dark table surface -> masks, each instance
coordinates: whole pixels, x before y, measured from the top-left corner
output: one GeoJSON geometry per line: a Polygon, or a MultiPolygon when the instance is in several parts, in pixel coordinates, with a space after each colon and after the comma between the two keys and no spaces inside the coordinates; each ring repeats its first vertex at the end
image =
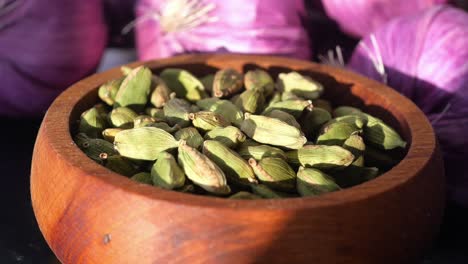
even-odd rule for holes
{"type": "MultiPolygon", "coordinates": [[[[29,177],[31,157],[36,135],[40,124],[40,120],[27,119],[19,120],[0,118],[0,145],[2,149],[0,153],[0,169],[3,182],[0,185],[0,201],[2,212],[0,219],[0,264],[18,263],[58,263],[42,237],[35,220],[31,205],[29,187],[29,177]]],[[[420,264],[468,264],[468,211],[452,203],[448,203],[440,234],[432,249],[428,251],[420,264]]]]}

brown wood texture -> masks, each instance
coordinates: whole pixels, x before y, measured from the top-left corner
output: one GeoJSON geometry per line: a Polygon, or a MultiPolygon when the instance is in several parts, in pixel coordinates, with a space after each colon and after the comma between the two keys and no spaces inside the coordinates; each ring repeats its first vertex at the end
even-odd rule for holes
{"type": "Polygon", "coordinates": [[[338,104],[352,104],[380,117],[396,127],[411,144],[406,157],[390,171],[376,179],[354,187],[316,197],[273,200],[232,200],[179,193],[137,183],[110,171],[87,158],[72,141],[70,129],[74,127],[81,112],[97,101],[97,86],[108,80],[122,75],[118,69],[95,75],[77,83],[60,95],[47,112],[37,138],[32,162],[31,189],[34,211],[43,235],[62,263],[332,263],[414,263],[437,235],[444,208],[444,182],[443,165],[432,128],[422,112],[411,102],[384,85],[344,70],[302,61],[279,57],[236,55],[188,55],[144,63],[157,72],[164,67],[182,67],[200,75],[213,72],[218,68],[232,67],[241,70],[262,67],[275,74],[282,71],[295,70],[303,72],[324,83],[327,90],[324,96],[338,104]]]}

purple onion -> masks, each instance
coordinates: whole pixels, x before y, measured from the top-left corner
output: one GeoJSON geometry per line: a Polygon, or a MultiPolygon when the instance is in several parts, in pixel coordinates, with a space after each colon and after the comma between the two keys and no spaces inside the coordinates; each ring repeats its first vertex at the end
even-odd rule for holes
{"type": "Polygon", "coordinates": [[[352,69],[367,76],[380,81],[384,80],[386,75],[388,85],[414,101],[424,112],[432,123],[444,155],[450,198],[468,207],[468,131],[468,13],[452,7],[441,5],[416,14],[394,19],[361,41],[355,51],[348,66],[352,69]]]}

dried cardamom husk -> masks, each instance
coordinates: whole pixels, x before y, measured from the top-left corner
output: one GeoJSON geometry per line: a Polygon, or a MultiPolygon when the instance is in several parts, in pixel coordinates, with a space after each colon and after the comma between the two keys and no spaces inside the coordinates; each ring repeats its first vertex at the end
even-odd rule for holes
{"type": "Polygon", "coordinates": [[[103,130],[107,128],[107,122],[105,116],[102,116],[102,114],[98,108],[94,107],[92,107],[81,114],[80,119],[79,127],[78,129],[79,133],[84,133],[89,136],[95,138],[101,137],[101,134],[103,130]]]}
{"type": "Polygon", "coordinates": [[[263,184],[259,184],[252,183],[250,186],[253,193],[263,198],[270,199],[275,199],[284,198],[282,195],[277,192],[276,192],[267,186],[263,184]]]}
{"type": "Polygon", "coordinates": [[[287,159],[285,154],[284,151],[278,148],[267,145],[254,144],[243,144],[239,147],[238,152],[242,157],[242,158],[247,159],[253,158],[256,160],[260,160],[267,157],[274,157],[281,158],[285,160],[287,159]]]}
{"type": "Polygon", "coordinates": [[[215,128],[226,127],[230,125],[230,122],[227,120],[222,116],[213,112],[207,111],[202,111],[195,113],[190,113],[188,116],[189,118],[192,122],[193,126],[203,131],[209,131],[215,129],[215,128]]]}
{"type": "Polygon", "coordinates": [[[119,89],[120,85],[122,84],[123,78],[119,79],[111,80],[100,86],[98,90],[98,94],[99,98],[109,106],[113,106],[115,102],[115,98],[119,89]]]}
{"type": "Polygon", "coordinates": [[[108,156],[104,163],[105,163],[105,167],[113,171],[122,175],[130,177],[131,176],[137,173],[138,173],[138,166],[137,166],[127,159],[123,157],[120,155],[111,155],[113,156],[108,156]]]}
{"type": "Polygon", "coordinates": [[[278,76],[278,81],[277,85],[279,90],[285,92],[291,92],[303,98],[308,99],[317,99],[323,92],[323,85],[308,76],[304,76],[297,72],[293,72],[287,73],[280,73],[278,76]]]}
{"type": "Polygon", "coordinates": [[[115,107],[127,107],[131,108],[136,111],[140,111],[144,109],[144,108],[147,103],[151,88],[151,81],[152,73],[147,67],[141,66],[132,70],[125,78],[121,84],[115,97],[115,107]]]}
{"type": "Polygon", "coordinates": [[[313,167],[319,169],[323,169],[342,168],[348,166],[352,163],[354,159],[354,155],[349,151],[339,146],[315,145],[308,145],[296,150],[285,152],[289,163],[301,165],[305,167],[313,167]]]}
{"type": "Polygon", "coordinates": [[[312,101],[308,100],[288,100],[286,101],[282,101],[274,103],[270,105],[263,111],[262,115],[266,115],[270,112],[274,110],[280,110],[288,113],[292,115],[297,119],[299,118],[306,109],[310,111],[313,108],[312,101]]]}
{"type": "Polygon", "coordinates": [[[299,149],[305,144],[307,140],[302,134],[301,130],[282,121],[275,118],[257,115],[246,114],[240,129],[249,137],[261,143],[273,145],[293,149],[299,149]]]}
{"type": "Polygon", "coordinates": [[[245,134],[242,133],[239,128],[232,126],[228,126],[226,127],[216,128],[212,130],[207,132],[204,137],[205,140],[216,140],[222,143],[228,147],[230,148],[234,148],[239,144],[245,141],[246,137],[245,134]]]}
{"type": "Polygon", "coordinates": [[[102,134],[103,138],[107,141],[111,143],[113,143],[115,138],[115,135],[121,131],[125,130],[121,128],[108,128],[104,130],[103,129],[102,134]]]}
{"type": "Polygon", "coordinates": [[[151,174],[147,172],[141,172],[134,175],[129,179],[131,179],[140,183],[151,185],[152,185],[152,181],[151,174]]]}
{"type": "Polygon", "coordinates": [[[156,121],[156,119],[148,115],[140,115],[136,117],[135,117],[133,121],[134,127],[135,128],[149,126],[147,125],[154,124],[156,121]]]}
{"type": "Polygon", "coordinates": [[[207,97],[203,84],[194,76],[189,72],[185,70],[181,69],[173,68],[165,68],[160,74],[160,76],[168,86],[172,90],[176,93],[177,97],[186,99],[189,101],[194,102],[201,99],[207,97]]]}
{"type": "Polygon", "coordinates": [[[186,176],[195,184],[207,191],[214,194],[223,195],[229,194],[231,190],[227,183],[226,177],[223,171],[212,161],[202,153],[186,144],[185,140],[181,140],[178,149],[178,160],[184,171],[186,176]]]}
{"type": "Polygon", "coordinates": [[[219,98],[232,96],[234,94],[238,93],[242,90],[243,82],[243,75],[237,71],[230,68],[217,71],[214,77],[212,95],[219,98]]]}
{"type": "Polygon", "coordinates": [[[209,111],[213,112],[222,116],[233,124],[239,127],[243,120],[243,112],[236,105],[231,102],[227,100],[221,100],[217,98],[207,98],[196,102],[197,106],[199,106],[202,110],[209,111]]]}
{"type": "Polygon", "coordinates": [[[319,170],[311,168],[305,168],[301,166],[298,171],[297,176],[297,190],[301,196],[314,196],[319,195],[324,193],[336,191],[341,189],[339,185],[335,183],[334,179],[330,176],[324,173],[319,170]]]}
{"type": "Polygon", "coordinates": [[[300,120],[300,122],[301,126],[307,138],[311,140],[316,138],[320,131],[320,128],[329,121],[331,120],[331,114],[327,111],[323,109],[318,107],[313,107],[312,111],[308,111],[305,115],[304,114],[300,120]]]}
{"type": "Polygon", "coordinates": [[[185,175],[182,169],[180,168],[175,159],[172,155],[165,151],[160,153],[156,161],[152,167],[151,171],[151,175],[154,185],[166,189],[173,189],[182,187],[185,183],[185,175]]]}
{"type": "Polygon", "coordinates": [[[139,115],[136,113],[131,109],[127,107],[117,107],[119,108],[114,108],[109,114],[107,120],[108,118],[109,122],[113,127],[117,128],[121,128],[125,129],[129,128],[133,128],[133,120],[139,115]]]}
{"type": "Polygon", "coordinates": [[[273,94],[275,88],[275,84],[272,78],[266,71],[258,69],[254,70],[251,70],[247,72],[244,76],[244,83],[245,87],[247,90],[256,89],[262,90],[264,92],[264,96],[267,97],[273,94]]]}
{"type": "Polygon", "coordinates": [[[228,199],[235,199],[248,200],[263,199],[260,196],[253,194],[249,192],[244,191],[240,191],[228,197],[228,199]]]}
{"type": "Polygon", "coordinates": [[[255,175],[252,169],[246,161],[237,153],[226,146],[222,143],[218,141],[212,140],[206,140],[203,144],[203,154],[213,161],[223,171],[227,177],[229,182],[247,184],[251,182],[256,182],[255,175]]]}
{"type": "Polygon", "coordinates": [[[183,99],[174,98],[165,103],[163,109],[165,118],[170,125],[174,125],[178,124],[181,127],[186,127],[190,125],[190,120],[188,115],[192,112],[191,105],[190,103],[183,99]]]}
{"type": "Polygon", "coordinates": [[[316,141],[316,144],[323,145],[341,145],[352,135],[360,133],[362,130],[355,126],[351,124],[343,122],[333,122],[323,127],[321,132],[316,141]]]}
{"type": "Polygon", "coordinates": [[[115,136],[114,147],[122,156],[129,158],[143,160],[156,160],[159,154],[163,151],[173,149],[178,147],[178,141],[169,133],[159,128],[151,127],[143,127],[141,128],[135,128],[122,131],[115,136]]]}
{"type": "Polygon", "coordinates": [[[187,144],[193,148],[198,149],[202,144],[204,140],[196,128],[192,127],[186,127],[188,128],[183,128],[176,132],[174,135],[177,140],[185,140],[187,144]]]}
{"type": "Polygon", "coordinates": [[[242,111],[254,114],[257,113],[261,112],[264,107],[265,103],[265,98],[262,90],[256,89],[252,89],[250,90],[246,90],[239,95],[235,102],[235,105],[239,107],[242,111]]]}
{"type": "Polygon", "coordinates": [[[301,129],[301,127],[300,125],[293,116],[286,112],[279,110],[272,110],[266,114],[266,116],[278,119],[286,123],[299,129],[301,129]]]}
{"type": "Polygon", "coordinates": [[[288,192],[295,192],[296,182],[296,174],[285,160],[280,158],[267,157],[262,159],[258,162],[252,158],[248,160],[249,163],[260,182],[275,190],[283,191],[288,192]]]}
{"type": "Polygon", "coordinates": [[[118,154],[114,148],[112,144],[107,141],[102,139],[92,138],[88,137],[85,133],[80,133],[75,136],[74,140],[77,145],[87,156],[102,165],[106,159],[110,156],[118,154]]]}
{"type": "Polygon", "coordinates": [[[165,103],[171,99],[170,95],[171,95],[172,91],[162,79],[154,75],[152,77],[152,84],[154,88],[151,94],[150,101],[156,108],[162,108],[165,104],[165,103]]]}

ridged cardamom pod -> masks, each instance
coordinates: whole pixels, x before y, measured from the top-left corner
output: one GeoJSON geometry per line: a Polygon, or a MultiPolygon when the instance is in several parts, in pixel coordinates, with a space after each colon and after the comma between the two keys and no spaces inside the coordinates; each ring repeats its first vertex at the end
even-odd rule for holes
{"type": "Polygon", "coordinates": [[[301,165],[305,167],[313,167],[319,169],[323,169],[340,168],[348,166],[352,163],[354,159],[354,155],[347,150],[339,146],[315,145],[307,145],[300,149],[287,152],[286,154],[289,163],[301,165]]]}
{"type": "Polygon", "coordinates": [[[220,168],[221,168],[227,177],[229,182],[238,183],[242,183],[247,184],[251,182],[256,182],[255,175],[252,169],[246,161],[237,153],[218,141],[212,140],[206,140],[203,144],[203,153],[211,160],[220,168]]]}
{"type": "Polygon", "coordinates": [[[156,108],[162,108],[165,104],[165,103],[171,99],[170,95],[171,95],[172,91],[162,79],[154,75],[152,77],[152,84],[154,88],[151,94],[150,101],[156,108]]]}
{"type": "Polygon", "coordinates": [[[98,90],[98,94],[99,98],[109,106],[113,106],[115,102],[115,98],[119,89],[120,85],[122,84],[123,78],[119,79],[111,80],[100,86],[98,90]]]}
{"type": "Polygon", "coordinates": [[[233,199],[250,200],[261,199],[263,198],[259,196],[251,193],[249,192],[244,191],[240,191],[228,197],[228,199],[233,199]]]}
{"type": "Polygon", "coordinates": [[[264,184],[273,189],[276,190],[288,192],[294,192],[296,185],[296,174],[285,160],[278,158],[268,157],[261,160],[257,162],[256,160],[251,158],[248,161],[258,179],[264,184]]]}
{"type": "Polygon", "coordinates": [[[121,84],[115,97],[115,102],[114,106],[119,107],[127,107],[131,108],[136,111],[140,111],[144,109],[144,108],[147,103],[151,88],[151,79],[152,75],[151,70],[143,66],[141,66],[132,70],[125,78],[121,84]]]}
{"type": "Polygon", "coordinates": [[[333,110],[333,116],[336,117],[344,116],[347,115],[360,114],[363,112],[359,109],[354,107],[348,106],[339,106],[333,110]]]}
{"type": "Polygon", "coordinates": [[[363,166],[363,154],[366,148],[366,146],[362,137],[356,134],[354,134],[344,141],[343,146],[346,150],[350,151],[355,157],[353,164],[363,166]],[[358,161],[359,158],[361,158],[362,159],[358,161]],[[357,160],[358,162],[356,163],[357,160]]]}
{"type": "Polygon", "coordinates": [[[113,143],[115,138],[115,135],[120,132],[124,130],[125,129],[117,128],[108,128],[104,130],[103,129],[102,134],[103,138],[107,141],[111,143],[113,143]]]}
{"type": "Polygon", "coordinates": [[[267,108],[276,103],[281,101],[281,92],[275,91],[271,96],[271,97],[268,101],[266,107],[267,108]]]}
{"type": "Polygon", "coordinates": [[[363,128],[366,124],[367,122],[367,118],[364,117],[366,116],[359,114],[353,114],[349,115],[345,115],[333,118],[327,125],[330,123],[338,122],[342,122],[351,124],[359,128],[363,128]]]}
{"type": "Polygon", "coordinates": [[[217,71],[214,77],[212,95],[219,98],[224,97],[228,97],[240,92],[243,87],[243,75],[237,71],[230,68],[217,71]]]}
{"type": "Polygon", "coordinates": [[[167,132],[169,133],[173,133],[179,130],[180,130],[180,126],[177,124],[171,127],[167,123],[163,122],[159,122],[155,123],[152,123],[145,126],[148,127],[153,127],[162,129],[167,132]]]}
{"type": "Polygon", "coordinates": [[[231,102],[227,100],[221,100],[217,98],[207,98],[201,100],[196,103],[202,110],[209,111],[213,112],[222,116],[233,124],[239,127],[243,120],[243,112],[236,105],[231,102]]]}
{"type": "Polygon", "coordinates": [[[283,92],[281,95],[281,101],[296,100],[304,100],[304,98],[302,98],[291,92],[283,92]]]}
{"type": "Polygon", "coordinates": [[[145,114],[146,114],[154,118],[156,122],[163,122],[167,121],[165,119],[164,110],[162,109],[151,107],[149,107],[145,109],[145,114]]]}
{"type": "Polygon", "coordinates": [[[246,137],[246,135],[241,132],[239,128],[232,126],[226,126],[228,127],[216,128],[207,132],[204,137],[205,140],[216,140],[222,143],[226,146],[230,148],[234,148],[239,144],[245,141],[246,137]]]}
{"type": "Polygon", "coordinates": [[[254,114],[257,113],[261,112],[264,107],[265,103],[265,98],[262,91],[258,89],[252,89],[250,90],[246,90],[239,95],[235,102],[235,105],[239,107],[242,111],[254,114]]]}
{"type": "Polygon", "coordinates": [[[286,160],[286,156],[284,152],[281,149],[267,145],[253,145],[243,144],[239,147],[238,152],[242,158],[247,159],[253,158],[256,160],[260,160],[263,158],[270,157],[274,157],[281,158],[285,160],[286,160]]]}
{"type": "Polygon", "coordinates": [[[133,121],[134,127],[135,128],[149,126],[147,125],[154,124],[156,121],[156,119],[148,115],[140,115],[136,117],[135,117],[133,121]]]}
{"type": "Polygon", "coordinates": [[[190,120],[191,120],[194,127],[203,131],[207,131],[215,129],[215,128],[226,127],[230,125],[230,122],[227,120],[222,116],[213,112],[207,111],[199,111],[201,112],[194,113],[190,113],[188,116],[190,120]]]}
{"type": "Polygon", "coordinates": [[[270,105],[263,111],[262,115],[266,115],[270,112],[274,110],[280,110],[288,113],[292,115],[297,119],[301,116],[305,109],[309,110],[309,111],[313,109],[312,101],[308,100],[289,100],[287,101],[281,101],[270,105]]]}
{"type": "Polygon", "coordinates": [[[300,120],[301,127],[307,138],[311,140],[316,138],[320,131],[320,128],[329,121],[332,119],[331,114],[327,111],[323,109],[318,107],[313,107],[312,111],[308,111],[300,120]]]}
{"type": "Polygon", "coordinates": [[[171,68],[165,68],[160,74],[160,76],[168,86],[172,90],[176,93],[177,97],[184,98],[189,101],[194,102],[203,98],[207,97],[204,86],[198,79],[189,72],[185,70],[181,69],[171,68]]]}
{"type": "Polygon", "coordinates": [[[372,179],[376,178],[379,174],[379,169],[375,167],[369,167],[357,166],[351,165],[343,170],[334,172],[332,175],[335,180],[337,184],[344,188],[351,187],[365,182],[372,179]]]}
{"type": "Polygon", "coordinates": [[[133,120],[139,115],[131,109],[127,107],[119,107],[114,109],[109,113],[108,118],[109,122],[113,127],[118,128],[128,129],[129,128],[133,128],[134,125],[133,120]]]}
{"type": "Polygon", "coordinates": [[[205,88],[205,91],[211,94],[212,94],[213,88],[214,74],[208,74],[201,78],[200,80],[205,88]]]}
{"type": "Polygon", "coordinates": [[[240,129],[249,137],[261,143],[273,145],[293,149],[299,149],[305,144],[307,140],[302,134],[301,130],[282,121],[275,118],[257,115],[246,114],[240,129]]]}
{"type": "Polygon", "coordinates": [[[397,148],[405,148],[407,144],[394,129],[389,126],[379,119],[367,114],[364,115],[367,117],[367,123],[364,129],[364,137],[365,141],[373,145],[378,148],[385,150],[389,150],[397,148]]]}
{"type": "Polygon", "coordinates": [[[388,169],[398,164],[399,160],[393,157],[389,154],[384,152],[384,151],[374,148],[370,146],[366,145],[366,149],[364,153],[364,158],[367,164],[371,166],[388,169]]]}
{"type": "Polygon", "coordinates": [[[101,115],[100,110],[95,107],[92,107],[81,114],[80,119],[79,127],[78,129],[79,133],[84,133],[89,136],[95,138],[101,137],[102,132],[107,126],[107,122],[105,116],[101,115]]]}
{"type": "Polygon", "coordinates": [[[304,76],[297,72],[293,72],[287,73],[280,73],[278,76],[278,90],[285,92],[292,92],[297,95],[303,98],[310,99],[317,99],[323,92],[323,85],[308,76],[304,76]]]}
{"type": "Polygon", "coordinates": [[[196,128],[192,127],[186,127],[188,128],[183,128],[176,132],[174,135],[177,140],[185,140],[187,144],[193,148],[198,149],[202,144],[204,140],[196,128]]]}
{"type": "Polygon", "coordinates": [[[151,171],[151,175],[154,185],[166,189],[170,189],[179,188],[185,185],[185,175],[183,171],[179,166],[173,156],[166,151],[160,153],[156,161],[152,167],[151,171]]]}
{"type": "Polygon", "coordinates": [[[173,149],[178,147],[178,141],[169,133],[161,129],[153,127],[144,127],[140,128],[137,128],[125,130],[120,132],[115,136],[114,147],[122,156],[134,159],[145,160],[156,160],[159,154],[163,151],[173,149]]]}
{"type": "Polygon", "coordinates": [[[166,103],[163,108],[165,118],[170,125],[180,124],[178,126],[185,127],[190,125],[190,120],[188,116],[192,111],[191,108],[191,104],[185,100],[183,99],[174,98],[166,102],[166,103]]]}
{"type": "Polygon", "coordinates": [[[223,195],[229,194],[231,190],[227,183],[226,177],[224,173],[216,164],[203,154],[197,150],[187,145],[185,141],[182,140],[179,145],[178,152],[178,160],[184,171],[186,176],[195,184],[201,187],[205,190],[214,194],[223,195]]]}
{"type": "Polygon", "coordinates": [[[297,190],[301,196],[314,196],[319,195],[324,193],[336,191],[341,189],[339,185],[335,183],[334,179],[330,176],[316,169],[300,167],[297,174],[297,190]]]}
{"type": "Polygon", "coordinates": [[[316,144],[323,145],[342,145],[345,141],[347,139],[352,135],[360,133],[362,130],[354,125],[348,123],[342,122],[333,122],[323,127],[321,132],[316,141],[316,144]]]}
{"type": "Polygon", "coordinates": [[[282,198],[284,197],[267,186],[263,184],[259,184],[251,183],[250,186],[253,193],[263,198],[270,199],[275,199],[282,198]]]}
{"type": "Polygon", "coordinates": [[[254,70],[247,71],[247,72],[244,76],[244,84],[246,89],[249,90],[254,89],[258,89],[263,91],[265,97],[267,97],[273,94],[275,88],[275,84],[272,78],[266,71],[258,69],[254,70]]]}
{"type": "Polygon", "coordinates": [[[74,140],[77,145],[88,157],[101,164],[103,164],[106,159],[110,156],[118,154],[114,148],[112,144],[105,140],[101,139],[91,138],[87,136],[87,135],[83,133],[79,133],[74,139],[74,140]]]}
{"type": "Polygon", "coordinates": [[[138,173],[138,167],[127,159],[119,155],[111,155],[113,156],[108,156],[106,160],[105,161],[105,167],[113,171],[122,175],[130,177],[131,176],[137,173],[138,173]]]}
{"type": "Polygon", "coordinates": [[[301,127],[300,125],[294,117],[288,113],[280,110],[272,110],[266,114],[266,116],[278,119],[286,123],[299,129],[301,129],[301,127]]]}
{"type": "Polygon", "coordinates": [[[152,185],[152,181],[151,174],[147,172],[141,172],[132,176],[130,179],[140,183],[151,185],[152,185]]]}

